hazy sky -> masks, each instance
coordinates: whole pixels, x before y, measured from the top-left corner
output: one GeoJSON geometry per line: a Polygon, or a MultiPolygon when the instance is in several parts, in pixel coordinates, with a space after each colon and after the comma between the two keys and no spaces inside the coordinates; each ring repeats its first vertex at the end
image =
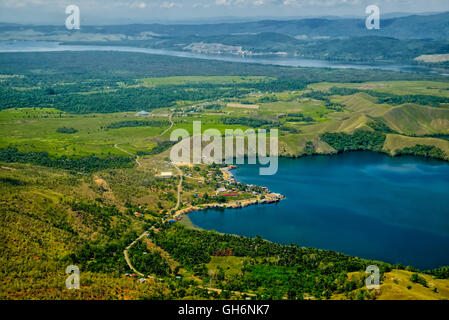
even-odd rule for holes
{"type": "Polygon", "coordinates": [[[11,22],[49,24],[65,24],[65,7],[71,4],[79,6],[81,13],[81,22],[85,24],[126,23],[159,21],[190,20],[197,18],[228,17],[291,17],[314,16],[363,16],[366,6],[373,4],[378,5],[383,13],[396,12],[411,12],[415,13],[445,11],[449,11],[449,0],[0,0],[0,22],[11,22]]]}

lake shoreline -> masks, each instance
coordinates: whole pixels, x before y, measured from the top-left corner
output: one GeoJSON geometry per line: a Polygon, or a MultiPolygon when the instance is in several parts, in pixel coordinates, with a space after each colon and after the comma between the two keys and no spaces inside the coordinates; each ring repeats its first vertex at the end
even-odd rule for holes
{"type": "MultiPolygon", "coordinates": [[[[393,155],[385,151],[363,150],[351,150],[349,151],[336,152],[327,154],[306,154],[295,156],[290,156],[280,155],[279,158],[292,160],[297,159],[319,157],[324,157],[329,158],[334,157],[339,155],[355,153],[372,153],[382,155],[386,155],[392,158],[408,158],[421,160],[428,161],[434,161],[449,164],[449,159],[446,160],[442,159],[422,156],[416,155],[393,155]]],[[[211,208],[197,209],[188,212],[187,214],[182,214],[181,218],[178,221],[186,227],[192,229],[203,230],[207,230],[194,224],[190,218],[188,213],[192,213],[198,211],[206,211],[209,209],[215,209],[218,207],[209,207],[211,208]]],[[[231,207],[221,207],[223,210],[228,209],[242,209],[242,207],[235,208],[231,207]]],[[[236,181],[235,176],[229,172],[236,181]]],[[[256,203],[252,205],[257,205],[260,203],[256,203]]],[[[284,198],[280,200],[285,200],[285,196],[284,198]]]]}
{"type": "MultiPolygon", "coordinates": [[[[278,193],[274,193],[267,189],[267,193],[257,196],[253,198],[242,200],[236,200],[231,202],[225,203],[216,203],[204,204],[196,206],[189,206],[185,208],[179,210],[171,217],[176,221],[183,223],[187,227],[195,229],[203,229],[193,224],[188,214],[199,211],[206,211],[209,209],[241,209],[250,206],[268,204],[272,204],[277,203],[285,199],[284,195],[278,193]],[[184,223],[182,221],[185,219],[184,223]]],[[[238,182],[234,175],[230,171],[236,168],[231,165],[221,169],[223,176],[227,175],[226,180],[231,179],[234,181],[238,182]]]]}
{"type": "Polygon", "coordinates": [[[384,155],[388,156],[391,158],[395,158],[408,157],[424,160],[435,161],[444,163],[449,164],[449,156],[447,159],[443,159],[434,157],[430,157],[419,155],[408,154],[404,154],[394,155],[386,151],[366,150],[348,150],[346,151],[337,152],[329,153],[324,153],[320,154],[320,153],[309,154],[295,155],[290,156],[280,155],[279,158],[288,159],[298,159],[312,157],[334,157],[340,155],[354,153],[362,153],[367,152],[384,155]]]}
{"type": "Polygon", "coordinates": [[[447,161],[411,156],[391,157],[384,153],[369,151],[356,151],[315,157],[302,157],[294,160],[288,157],[282,157],[284,162],[280,164],[280,175],[274,179],[257,176],[258,166],[241,166],[236,176],[243,183],[268,186],[272,190],[284,194],[290,201],[280,201],[276,207],[252,206],[241,212],[233,210],[212,210],[206,214],[195,212],[184,219],[183,225],[205,230],[215,230],[220,233],[237,235],[253,238],[257,235],[271,242],[283,244],[295,243],[301,246],[338,252],[357,257],[414,266],[424,270],[449,264],[443,253],[449,251],[449,238],[445,227],[448,223],[444,201],[445,187],[449,173],[447,161]],[[429,211],[434,212],[424,217],[421,213],[429,211]],[[404,197],[414,201],[403,202],[404,197]],[[412,246],[416,252],[411,251],[412,246]]]}
{"type": "Polygon", "coordinates": [[[139,53],[186,58],[230,62],[269,65],[284,67],[330,69],[376,70],[380,70],[388,72],[414,73],[417,74],[438,75],[445,78],[448,77],[448,71],[433,68],[433,66],[423,66],[419,64],[415,64],[381,63],[377,62],[367,63],[351,63],[338,60],[332,60],[314,59],[291,57],[272,57],[268,58],[254,57],[244,58],[236,56],[210,55],[196,53],[185,51],[177,51],[171,50],[106,44],[66,44],[62,41],[43,41],[25,40],[13,42],[6,40],[0,40],[0,53],[29,52],[52,52],[75,51],[105,51],[122,52],[139,53]]]}

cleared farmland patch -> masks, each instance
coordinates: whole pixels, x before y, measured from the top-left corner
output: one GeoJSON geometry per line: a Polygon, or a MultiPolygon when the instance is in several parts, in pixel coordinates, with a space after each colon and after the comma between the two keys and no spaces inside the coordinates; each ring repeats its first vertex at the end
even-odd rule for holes
{"type": "Polygon", "coordinates": [[[232,108],[240,108],[249,109],[253,109],[257,110],[261,108],[260,107],[259,105],[251,104],[247,104],[233,103],[229,103],[228,102],[227,107],[232,108]]]}

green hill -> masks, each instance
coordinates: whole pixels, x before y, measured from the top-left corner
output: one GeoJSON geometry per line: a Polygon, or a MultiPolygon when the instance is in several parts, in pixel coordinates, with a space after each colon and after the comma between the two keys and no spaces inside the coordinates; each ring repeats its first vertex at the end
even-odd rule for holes
{"type": "Polygon", "coordinates": [[[383,117],[390,128],[398,132],[408,135],[426,135],[439,133],[440,134],[449,134],[449,108],[436,108],[421,106],[412,104],[408,104],[398,107],[396,107],[387,112],[383,117]]]}

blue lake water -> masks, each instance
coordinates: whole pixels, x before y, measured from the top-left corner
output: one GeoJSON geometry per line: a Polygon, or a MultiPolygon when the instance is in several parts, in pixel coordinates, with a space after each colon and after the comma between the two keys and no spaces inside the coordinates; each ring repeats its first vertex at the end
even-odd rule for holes
{"type": "Polygon", "coordinates": [[[106,51],[129,52],[171,56],[189,58],[215,60],[232,62],[251,63],[284,66],[341,69],[354,69],[365,70],[376,69],[389,71],[419,73],[428,74],[438,74],[448,76],[447,71],[448,70],[419,65],[414,65],[391,63],[370,63],[366,64],[358,63],[351,63],[338,61],[328,60],[306,59],[297,57],[248,57],[221,55],[213,55],[201,54],[183,51],[178,51],[159,49],[106,45],[65,45],[57,42],[45,41],[0,41],[0,52],[50,52],[73,51],[106,51]]]}
{"type": "Polygon", "coordinates": [[[367,152],[357,152],[334,156],[321,156],[296,159],[279,159],[279,172],[273,176],[260,176],[257,165],[244,165],[233,171],[238,180],[246,183],[267,186],[271,191],[284,194],[286,199],[277,204],[253,206],[241,209],[212,210],[196,212],[189,215],[193,223],[201,228],[252,237],[259,235],[268,240],[281,243],[294,243],[301,246],[332,250],[360,257],[413,266],[423,269],[427,269],[449,264],[449,163],[410,157],[402,157],[394,158],[381,154],[367,152]]]}

